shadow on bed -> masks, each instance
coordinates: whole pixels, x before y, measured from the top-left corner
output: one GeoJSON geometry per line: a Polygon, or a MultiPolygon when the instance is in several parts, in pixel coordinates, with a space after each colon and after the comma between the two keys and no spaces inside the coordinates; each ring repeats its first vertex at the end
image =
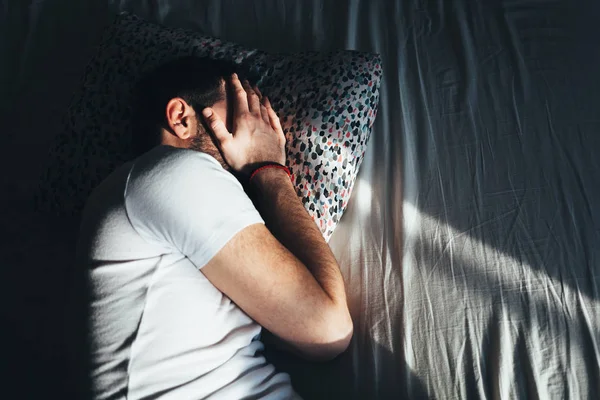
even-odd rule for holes
{"type": "Polygon", "coordinates": [[[597,41],[598,28],[592,17],[600,13],[600,7],[589,2],[576,8],[569,2],[557,2],[552,6],[543,1],[525,8],[526,2],[457,2],[445,9],[440,2],[424,2],[417,12],[407,5],[406,14],[413,26],[400,59],[400,99],[406,111],[396,125],[404,127],[407,143],[392,137],[394,147],[416,152],[416,162],[403,173],[416,185],[405,197],[419,212],[452,229],[451,236],[466,236],[511,259],[512,263],[549,278],[597,300],[599,288],[597,260],[600,255],[600,208],[593,206],[600,198],[600,170],[595,149],[600,149],[600,122],[597,117],[597,106],[600,102],[600,86],[595,78],[600,64],[597,41]]]}
{"type": "Polygon", "coordinates": [[[4,345],[0,362],[3,372],[3,388],[6,398],[33,399],[51,398],[62,399],[89,399],[87,332],[87,306],[88,302],[85,271],[74,267],[74,253],[78,221],[38,215],[19,220],[20,229],[14,228],[11,238],[13,252],[6,254],[10,271],[4,271],[2,282],[6,285],[1,294],[10,300],[1,302],[10,308],[7,315],[2,315],[2,337],[4,345]]]}
{"type": "Polygon", "coordinates": [[[83,272],[74,268],[73,258],[79,221],[34,213],[33,195],[50,147],[59,130],[74,89],[79,85],[82,71],[94,50],[93,44],[99,41],[103,25],[109,22],[107,1],[92,0],[84,2],[18,1],[7,9],[6,19],[2,18],[4,32],[11,32],[0,37],[2,53],[0,69],[0,82],[7,83],[0,92],[2,103],[8,105],[0,113],[8,115],[13,123],[6,124],[0,148],[0,184],[3,190],[0,196],[0,224],[1,250],[4,262],[0,271],[0,314],[2,321],[1,335],[4,346],[0,360],[3,397],[18,399],[89,399],[89,383],[87,377],[86,317],[84,313],[87,306],[83,272]]]}
{"type": "Polygon", "coordinates": [[[429,399],[427,391],[417,376],[402,362],[403,368],[399,366],[398,356],[394,356],[390,351],[371,338],[365,338],[355,334],[354,340],[362,341],[359,351],[363,354],[352,354],[353,349],[352,344],[349,350],[331,362],[325,363],[313,363],[302,360],[295,356],[267,347],[265,354],[268,360],[275,365],[278,370],[290,373],[294,387],[303,398],[308,400],[329,399],[354,399],[358,400],[371,399],[429,399]],[[363,374],[354,379],[354,370],[361,370],[363,374]],[[398,376],[398,371],[402,371],[402,376],[398,376]]]}

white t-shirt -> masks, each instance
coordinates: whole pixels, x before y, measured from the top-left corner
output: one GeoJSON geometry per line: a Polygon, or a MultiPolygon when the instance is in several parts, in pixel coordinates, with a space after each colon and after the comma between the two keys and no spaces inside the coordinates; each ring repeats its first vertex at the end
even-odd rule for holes
{"type": "Polygon", "coordinates": [[[117,170],[92,193],[84,212],[78,254],[79,260],[89,271],[91,298],[92,380],[95,399],[282,399],[297,398],[287,374],[277,373],[261,354],[264,345],[258,340],[262,328],[211,283],[200,270],[233,236],[247,226],[264,222],[236,179],[211,156],[195,151],[159,146],[117,170]]]}

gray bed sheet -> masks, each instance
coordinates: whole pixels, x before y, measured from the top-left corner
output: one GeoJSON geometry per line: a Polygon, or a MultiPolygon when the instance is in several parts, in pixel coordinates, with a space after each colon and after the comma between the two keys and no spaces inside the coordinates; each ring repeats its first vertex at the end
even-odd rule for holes
{"type": "Polygon", "coordinates": [[[34,393],[85,394],[85,379],[73,362],[84,363],[84,325],[63,311],[76,300],[64,294],[82,279],[70,262],[76,222],[32,214],[30,198],[45,155],[84,66],[110,13],[127,10],[167,25],[196,29],[228,40],[273,51],[356,49],[381,53],[384,65],[380,107],[371,141],[347,211],[330,242],[345,277],[356,334],[348,352],[328,365],[307,364],[277,353],[269,354],[279,367],[290,372],[297,390],[307,398],[384,399],[398,398],[573,399],[597,398],[600,391],[600,162],[600,3],[592,1],[520,0],[292,1],[277,0],[149,1],[137,0],[77,2],[43,0],[9,3],[3,28],[2,107],[8,139],[2,147],[2,220],[9,233],[1,248],[9,263],[2,270],[2,308],[10,346],[6,363],[21,376],[10,381],[17,390],[34,393]]]}

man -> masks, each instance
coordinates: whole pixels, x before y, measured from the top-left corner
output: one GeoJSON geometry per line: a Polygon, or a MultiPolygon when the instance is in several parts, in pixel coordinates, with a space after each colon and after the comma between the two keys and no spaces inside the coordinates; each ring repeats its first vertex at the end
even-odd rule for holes
{"type": "Polygon", "coordinates": [[[232,65],[204,59],[184,58],[161,67],[140,84],[134,144],[143,154],[118,169],[93,192],[84,211],[78,256],[89,270],[91,286],[92,381],[95,399],[278,399],[297,398],[287,374],[277,373],[261,354],[263,347],[258,338],[263,326],[289,350],[313,360],[329,360],[346,349],[354,331],[347,306],[343,281],[335,259],[319,231],[299,201],[285,169],[285,139],[280,123],[268,99],[234,74],[232,65]],[[239,180],[243,181],[253,198],[249,198],[239,180]]]}

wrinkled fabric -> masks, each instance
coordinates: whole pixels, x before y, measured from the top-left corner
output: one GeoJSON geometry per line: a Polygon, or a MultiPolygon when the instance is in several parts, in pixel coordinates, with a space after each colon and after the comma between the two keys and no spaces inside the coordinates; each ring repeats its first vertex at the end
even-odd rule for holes
{"type": "MultiPolygon", "coordinates": [[[[600,83],[599,6],[596,2],[563,0],[445,1],[398,0],[312,1],[262,0],[160,1],[126,0],[109,2],[111,11],[131,11],[168,25],[196,29],[227,40],[272,51],[354,49],[381,53],[384,71],[379,112],[371,140],[348,208],[330,242],[344,273],[356,332],[349,351],[331,364],[314,365],[279,356],[279,365],[291,373],[295,388],[306,398],[391,399],[401,398],[572,399],[595,398],[600,391],[600,205],[600,117],[600,83]]],[[[27,37],[19,66],[36,62],[34,33],[27,37]]],[[[17,83],[35,95],[32,69],[24,68],[17,83]]],[[[43,18],[30,18],[28,30],[52,35],[43,18]]],[[[82,24],[90,30],[93,12],[78,4],[82,24]]],[[[42,16],[53,9],[49,1],[35,2],[42,16]]],[[[42,123],[24,121],[32,131],[42,123]]],[[[34,166],[20,172],[34,177],[34,166]]],[[[79,13],[57,10],[54,19],[63,14],[79,13]]],[[[23,193],[29,186],[19,183],[23,193]]]]}

